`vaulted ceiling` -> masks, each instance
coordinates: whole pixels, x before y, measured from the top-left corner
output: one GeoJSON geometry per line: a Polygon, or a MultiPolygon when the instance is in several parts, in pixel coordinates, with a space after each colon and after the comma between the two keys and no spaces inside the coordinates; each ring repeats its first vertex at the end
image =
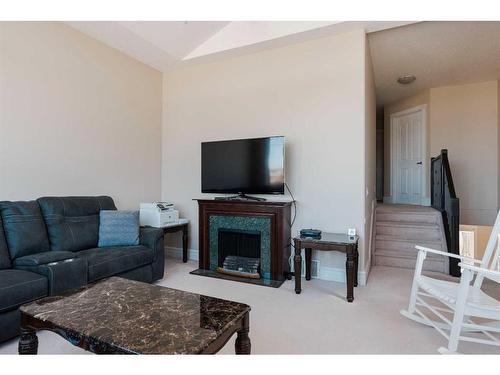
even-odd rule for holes
{"type": "Polygon", "coordinates": [[[97,22],[80,21],[76,22],[65,22],[70,26],[123,52],[163,72],[169,71],[179,66],[257,51],[362,28],[370,32],[381,30],[406,24],[410,22],[348,22],[326,21],[200,21],[115,21],[97,22]]]}
{"type": "Polygon", "coordinates": [[[413,95],[426,88],[500,79],[500,22],[410,22],[356,21],[345,22],[333,21],[125,21],[112,21],[98,22],[78,21],[67,24],[163,72],[167,72],[184,65],[200,63],[277,47],[321,37],[333,35],[357,29],[364,29],[368,34],[374,72],[377,100],[379,106],[413,95]],[[416,81],[408,85],[397,84],[397,78],[406,74],[416,75],[416,81]]]}

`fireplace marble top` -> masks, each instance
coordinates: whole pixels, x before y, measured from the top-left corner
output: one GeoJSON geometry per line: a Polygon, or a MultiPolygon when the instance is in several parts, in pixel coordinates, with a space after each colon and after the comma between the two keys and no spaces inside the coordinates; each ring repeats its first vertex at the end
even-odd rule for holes
{"type": "Polygon", "coordinates": [[[125,279],[117,277],[107,279],[59,296],[44,298],[21,307],[22,313],[53,326],[55,331],[64,331],[68,339],[75,342],[86,340],[98,345],[106,345],[118,352],[150,354],[194,354],[201,353],[246,314],[250,311],[250,307],[244,304],[125,279]]]}

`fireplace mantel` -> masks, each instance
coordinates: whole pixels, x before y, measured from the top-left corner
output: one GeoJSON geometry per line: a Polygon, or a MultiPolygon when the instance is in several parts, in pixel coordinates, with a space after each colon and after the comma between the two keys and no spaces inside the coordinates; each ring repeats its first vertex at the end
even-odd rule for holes
{"type": "MultiPolygon", "coordinates": [[[[291,201],[250,201],[197,199],[199,210],[199,270],[192,272],[196,274],[276,287],[280,286],[285,279],[290,277],[289,259],[291,252],[291,201]],[[228,276],[214,272],[213,255],[211,263],[210,250],[214,245],[214,229],[210,230],[210,220],[212,216],[225,217],[229,220],[234,218],[245,225],[245,229],[255,229],[263,232],[270,255],[269,264],[265,264],[266,273],[260,281],[228,276]],[[263,219],[270,224],[267,230],[262,229],[263,219]],[[255,228],[252,228],[253,223],[255,223],[255,228]]],[[[212,222],[223,222],[225,220],[212,220],[212,222]]]]}

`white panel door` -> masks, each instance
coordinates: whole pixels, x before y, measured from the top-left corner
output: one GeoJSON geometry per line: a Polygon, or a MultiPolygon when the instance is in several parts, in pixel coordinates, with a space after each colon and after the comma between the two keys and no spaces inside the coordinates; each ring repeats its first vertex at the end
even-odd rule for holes
{"type": "Polygon", "coordinates": [[[395,162],[394,174],[394,203],[409,204],[413,204],[418,205],[422,204],[423,193],[423,180],[425,171],[423,169],[423,131],[422,110],[393,117],[393,125],[392,130],[395,138],[393,144],[396,147],[393,162],[395,162]]]}

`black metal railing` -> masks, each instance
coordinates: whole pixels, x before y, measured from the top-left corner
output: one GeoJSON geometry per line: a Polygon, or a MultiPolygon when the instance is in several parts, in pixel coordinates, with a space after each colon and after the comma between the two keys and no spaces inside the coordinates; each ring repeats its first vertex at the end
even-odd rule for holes
{"type": "MultiPolygon", "coordinates": [[[[456,195],[449,162],[448,157],[447,149],[442,149],[439,156],[431,158],[431,203],[432,207],[438,210],[442,213],[443,223],[447,245],[448,252],[455,254],[459,254],[459,200],[456,195]]],[[[449,273],[453,276],[460,276],[459,260],[454,258],[449,258],[449,273]]]]}

